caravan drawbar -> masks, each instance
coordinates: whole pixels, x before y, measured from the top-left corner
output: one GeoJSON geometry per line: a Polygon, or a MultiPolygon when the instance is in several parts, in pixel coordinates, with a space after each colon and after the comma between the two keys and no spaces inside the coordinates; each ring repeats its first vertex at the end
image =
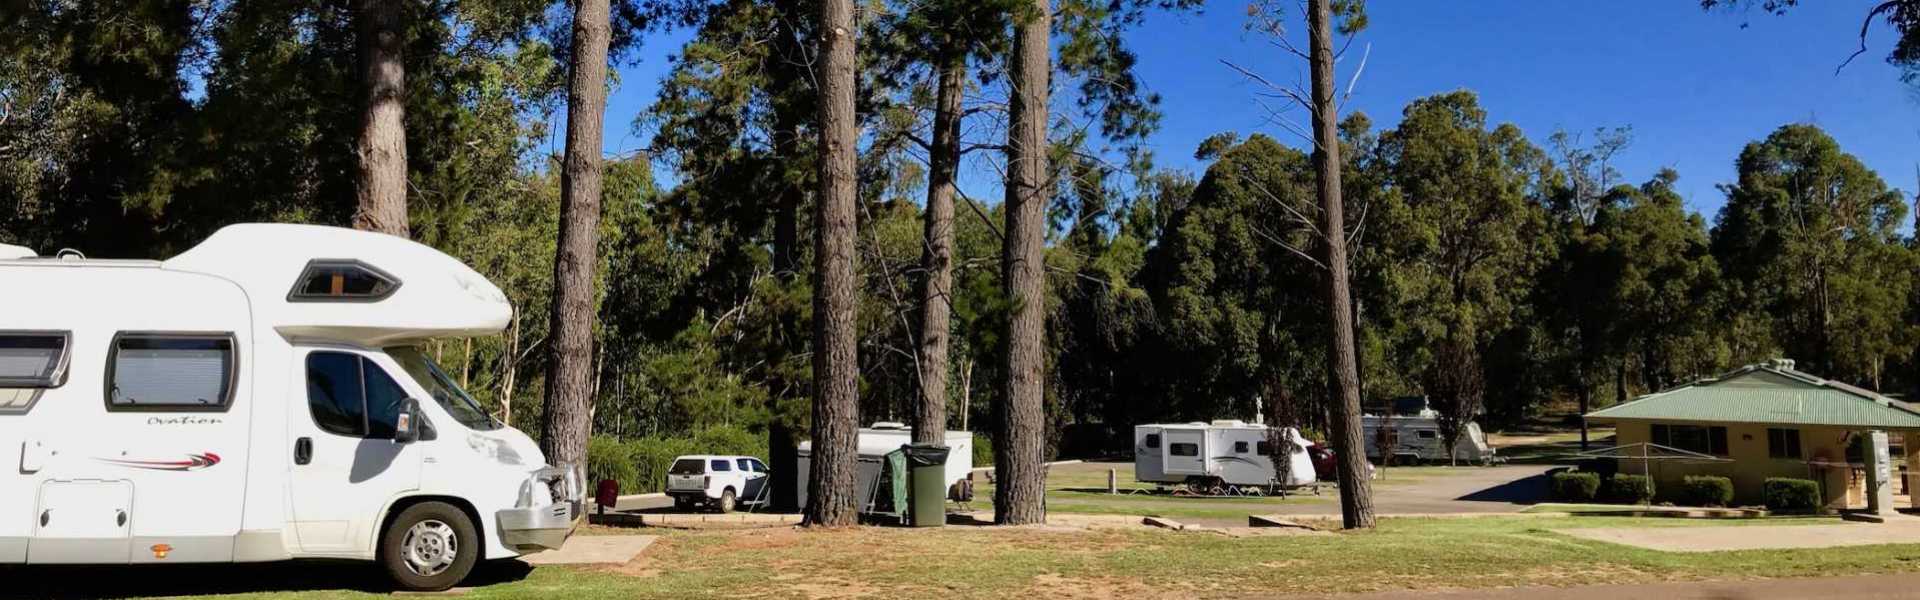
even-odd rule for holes
{"type": "Polygon", "coordinates": [[[453,257],[397,236],[318,226],[247,224],[222,228],[201,244],[166,261],[41,258],[15,245],[0,248],[0,452],[0,564],[142,564],[252,562],[316,557],[378,561],[402,589],[439,591],[459,583],[478,562],[560,547],[583,515],[581,474],[570,465],[550,466],[529,436],[495,421],[416,345],[436,337],[497,335],[510,319],[511,307],[498,287],[453,257]]]}

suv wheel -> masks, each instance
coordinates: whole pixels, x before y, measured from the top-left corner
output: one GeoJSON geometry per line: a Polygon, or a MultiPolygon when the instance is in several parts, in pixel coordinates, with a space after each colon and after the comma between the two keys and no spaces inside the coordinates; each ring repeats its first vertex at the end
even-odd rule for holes
{"type": "Polygon", "coordinates": [[[410,506],[399,514],[383,534],[379,548],[379,561],[400,588],[407,591],[443,591],[456,585],[469,574],[477,560],[480,549],[480,539],[468,516],[458,508],[442,502],[424,502],[410,506]]]}
{"type": "Polygon", "coordinates": [[[723,514],[733,512],[736,507],[737,501],[735,493],[732,488],[726,488],[723,493],[717,504],[718,511],[723,514]]]}

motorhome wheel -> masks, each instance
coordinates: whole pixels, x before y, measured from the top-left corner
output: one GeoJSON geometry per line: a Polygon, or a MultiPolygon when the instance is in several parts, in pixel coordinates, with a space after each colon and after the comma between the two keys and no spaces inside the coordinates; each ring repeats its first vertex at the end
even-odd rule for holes
{"type": "Polygon", "coordinates": [[[394,520],[383,534],[379,560],[400,588],[410,591],[440,591],[453,587],[467,576],[478,558],[480,540],[471,521],[462,510],[441,502],[425,502],[408,507],[394,520]]]}

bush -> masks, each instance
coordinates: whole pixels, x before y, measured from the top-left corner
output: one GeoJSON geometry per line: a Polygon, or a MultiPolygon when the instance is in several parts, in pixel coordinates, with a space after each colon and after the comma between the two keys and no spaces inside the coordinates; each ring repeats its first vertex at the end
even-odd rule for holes
{"type": "Polygon", "coordinates": [[[984,467],[993,465],[994,450],[991,438],[984,434],[976,433],[973,436],[973,448],[972,459],[974,468],[984,467]]]}
{"type": "Polygon", "coordinates": [[[1553,497],[1560,502],[1582,503],[1591,502],[1595,499],[1601,480],[1597,473],[1581,471],[1566,471],[1553,474],[1551,485],[1553,497]]]}
{"type": "Polygon", "coordinates": [[[1622,504],[1644,504],[1652,499],[1654,491],[1653,483],[1647,476],[1616,473],[1613,477],[1608,479],[1600,486],[1599,495],[1603,502],[1622,504]]]}
{"type": "Polygon", "coordinates": [[[614,438],[605,436],[595,436],[590,439],[588,448],[587,483],[588,490],[597,489],[598,481],[612,479],[617,481],[622,494],[636,493],[640,482],[633,458],[631,448],[626,444],[614,438]]]}
{"type": "Polygon", "coordinates": [[[1720,507],[1728,505],[1733,499],[1733,484],[1729,478],[1717,476],[1686,476],[1677,491],[1675,499],[1683,506],[1720,507]]]}
{"type": "Polygon", "coordinates": [[[1765,504],[1769,510],[1780,512],[1801,512],[1812,511],[1819,506],[1820,498],[1818,485],[1812,480],[1788,478],[1767,478],[1763,485],[1763,493],[1765,504]]]}

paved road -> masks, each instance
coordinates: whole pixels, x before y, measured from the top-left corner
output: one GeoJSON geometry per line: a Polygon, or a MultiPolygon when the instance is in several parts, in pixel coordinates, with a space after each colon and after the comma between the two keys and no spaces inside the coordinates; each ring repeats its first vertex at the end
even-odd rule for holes
{"type": "Polygon", "coordinates": [[[1892,574],[1806,579],[1772,579],[1729,581],[1586,586],[1561,588],[1533,587],[1425,592],[1404,591],[1334,596],[1297,596],[1293,598],[1317,598],[1329,600],[1532,600],[1542,599],[1565,600],[1618,600],[1648,598],[1664,600],[1778,600],[1811,598],[1857,600],[1906,599],[1920,596],[1920,574],[1892,574]]]}

